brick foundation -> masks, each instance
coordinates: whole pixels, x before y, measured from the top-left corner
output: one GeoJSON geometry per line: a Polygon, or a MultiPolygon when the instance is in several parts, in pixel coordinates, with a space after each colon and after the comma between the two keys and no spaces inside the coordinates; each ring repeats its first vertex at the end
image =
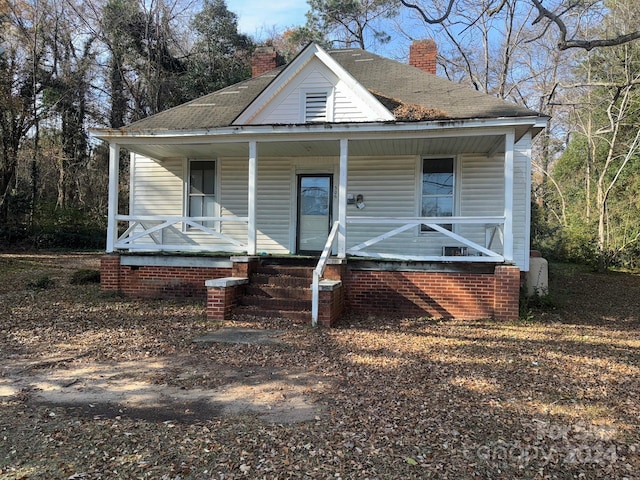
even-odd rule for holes
{"type": "Polygon", "coordinates": [[[520,270],[516,266],[498,265],[495,269],[494,308],[494,318],[497,320],[508,320],[517,319],[519,315],[519,296],[521,281],[520,270]]]}
{"type": "MultiPolygon", "coordinates": [[[[324,275],[327,280],[341,281],[340,286],[320,291],[319,304],[319,324],[331,327],[344,312],[361,314],[417,316],[428,316],[439,318],[479,319],[492,317],[498,320],[509,320],[518,318],[519,294],[521,279],[520,270],[516,266],[497,265],[493,272],[477,273],[427,271],[423,272],[368,270],[357,270],[344,263],[328,264],[324,275]]],[[[244,287],[233,286],[223,287],[205,287],[206,280],[226,278],[248,278],[260,261],[253,258],[233,261],[233,267],[121,266],[119,254],[111,254],[101,257],[101,286],[103,291],[121,293],[128,296],[142,298],[195,298],[207,301],[207,316],[211,319],[221,320],[229,317],[244,287]]]]}
{"type": "Polygon", "coordinates": [[[511,266],[497,266],[494,274],[488,273],[411,272],[385,271],[367,271],[349,270],[344,280],[346,295],[346,311],[381,315],[428,316],[447,319],[477,319],[494,317],[499,320],[518,318],[519,285],[520,281],[519,268],[511,266]]]}
{"type": "Polygon", "coordinates": [[[105,292],[120,292],[120,255],[114,254],[109,254],[101,257],[100,270],[100,276],[101,290],[105,292]]]}
{"type": "Polygon", "coordinates": [[[207,296],[206,280],[231,276],[232,268],[208,267],[154,266],[136,266],[120,265],[120,254],[104,255],[101,260],[101,287],[103,291],[120,293],[130,297],[139,298],[166,298],[170,299],[193,298],[205,300],[207,296]]]}

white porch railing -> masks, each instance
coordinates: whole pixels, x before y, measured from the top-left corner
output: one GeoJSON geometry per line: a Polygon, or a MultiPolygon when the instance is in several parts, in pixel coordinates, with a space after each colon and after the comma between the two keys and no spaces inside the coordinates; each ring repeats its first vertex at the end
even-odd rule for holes
{"type": "Polygon", "coordinates": [[[126,230],[115,242],[111,249],[158,251],[217,251],[240,252],[247,251],[247,244],[204,225],[204,222],[210,223],[248,223],[248,217],[189,217],[146,215],[116,215],[116,222],[128,222],[129,226],[126,230]],[[201,242],[192,235],[196,232],[203,233],[220,241],[213,243],[201,242]],[[177,243],[166,243],[166,240],[172,241],[179,238],[177,243]]]}
{"type": "Polygon", "coordinates": [[[319,306],[319,284],[324,272],[329,257],[334,246],[335,241],[337,237],[337,233],[339,229],[339,221],[335,221],[333,225],[326,242],[317,265],[313,272],[312,289],[312,326],[317,326],[319,306]]]}
{"type": "Polygon", "coordinates": [[[463,217],[385,217],[379,218],[348,216],[346,225],[359,225],[366,224],[378,226],[383,225],[401,225],[346,250],[348,254],[373,258],[416,261],[489,262],[505,262],[504,256],[492,249],[495,242],[500,239],[500,245],[504,246],[504,238],[503,229],[505,221],[505,216],[463,217]],[[424,225],[457,242],[478,252],[478,256],[473,256],[472,260],[467,256],[421,255],[407,255],[375,252],[367,249],[375,244],[390,238],[398,234],[413,228],[420,228],[420,225],[424,225]],[[442,225],[477,225],[484,229],[485,235],[485,245],[481,245],[443,227],[442,225]]]}

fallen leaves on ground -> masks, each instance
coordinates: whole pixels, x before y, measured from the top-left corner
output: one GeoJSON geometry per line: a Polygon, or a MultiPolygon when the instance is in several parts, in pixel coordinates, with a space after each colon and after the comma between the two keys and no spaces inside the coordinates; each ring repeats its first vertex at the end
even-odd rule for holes
{"type": "Polygon", "coordinates": [[[448,478],[453,479],[639,478],[640,397],[639,275],[617,273],[602,275],[564,266],[552,266],[551,278],[556,307],[532,312],[527,321],[435,321],[427,319],[347,317],[334,329],[314,329],[277,319],[240,317],[227,325],[255,328],[276,328],[284,331],[282,345],[196,344],[191,339],[221,326],[206,322],[203,303],[130,300],[100,293],[96,285],[72,285],[69,281],[75,270],[97,266],[97,255],[40,254],[36,255],[0,255],[0,380],[19,364],[26,371],[53,372],[86,362],[132,362],[158,357],[174,359],[161,371],[138,371],[134,380],[186,389],[213,388],[229,382],[229,374],[301,369],[324,381],[322,386],[309,385],[305,394],[323,410],[313,421],[271,424],[253,413],[207,418],[144,419],[123,413],[90,415],[92,406],[82,410],[32,402],[29,389],[0,401],[0,478],[133,479],[349,478],[358,479],[448,478]],[[35,277],[53,280],[37,291],[29,286],[35,277]]]}

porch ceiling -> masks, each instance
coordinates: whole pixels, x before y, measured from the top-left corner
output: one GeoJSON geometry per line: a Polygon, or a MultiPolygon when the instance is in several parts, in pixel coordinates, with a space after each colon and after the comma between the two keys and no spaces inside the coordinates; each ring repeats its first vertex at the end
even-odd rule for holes
{"type": "MultiPolygon", "coordinates": [[[[475,136],[461,136],[441,138],[375,139],[349,140],[349,156],[389,156],[455,154],[474,153],[478,154],[495,153],[504,153],[504,135],[479,135],[475,136]]],[[[247,158],[249,154],[249,142],[219,143],[153,143],[143,144],[138,142],[129,145],[124,140],[120,145],[134,152],[160,160],[171,158],[205,158],[236,157],[247,158]]],[[[333,140],[305,141],[258,141],[258,157],[315,157],[340,156],[339,141],[333,140]]]]}

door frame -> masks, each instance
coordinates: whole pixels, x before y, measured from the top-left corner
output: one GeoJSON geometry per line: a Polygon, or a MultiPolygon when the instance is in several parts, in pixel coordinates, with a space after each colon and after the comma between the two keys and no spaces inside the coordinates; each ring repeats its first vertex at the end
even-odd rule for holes
{"type": "Polygon", "coordinates": [[[300,248],[300,233],[301,223],[300,219],[301,195],[302,178],[329,178],[329,193],[328,198],[329,202],[328,209],[327,237],[330,231],[333,220],[333,191],[334,187],[333,182],[334,172],[306,173],[296,173],[296,205],[295,252],[296,254],[318,256],[321,254],[321,250],[316,251],[302,250],[300,248]]]}

